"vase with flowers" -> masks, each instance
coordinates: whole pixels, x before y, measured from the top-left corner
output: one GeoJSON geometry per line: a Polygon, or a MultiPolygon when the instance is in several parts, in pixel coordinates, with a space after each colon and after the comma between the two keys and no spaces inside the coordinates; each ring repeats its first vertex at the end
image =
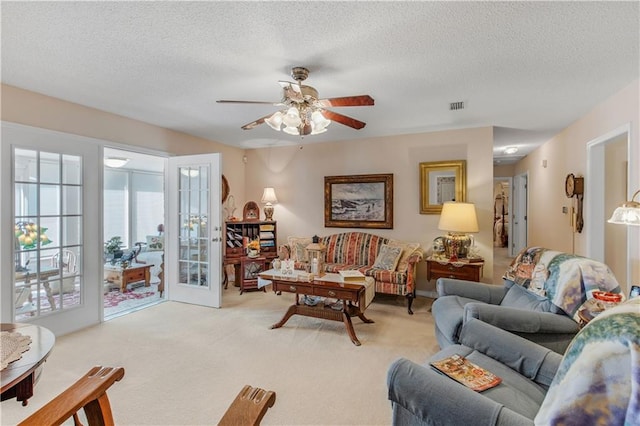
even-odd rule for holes
{"type": "Polygon", "coordinates": [[[258,239],[250,241],[247,245],[247,256],[253,258],[255,258],[259,256],[260,252],[260,243],[258,239]]]}

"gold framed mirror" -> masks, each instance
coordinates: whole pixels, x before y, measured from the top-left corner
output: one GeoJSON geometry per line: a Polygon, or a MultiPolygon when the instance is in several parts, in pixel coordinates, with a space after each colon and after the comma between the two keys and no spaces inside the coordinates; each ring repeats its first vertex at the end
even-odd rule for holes
{"type": "Polygon", "coordinates": [[[420,214],[440,214],[444,201],[455,201],[466,202],[466,160],[453,160],[451,161],[425,162],[420,163],[419,167],[420,171],[420,214]]]}

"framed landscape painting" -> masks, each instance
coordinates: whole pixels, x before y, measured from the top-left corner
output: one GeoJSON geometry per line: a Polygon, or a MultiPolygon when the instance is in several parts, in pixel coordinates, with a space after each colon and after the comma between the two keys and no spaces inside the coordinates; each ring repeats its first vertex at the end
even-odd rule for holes
{"type": "Polygon", "coordinates": [[[393,174],[369,174],[367,175],[330,176],[325,177],[325,202],[324,206],[325,220],[325,227],[366,228],[393,229],[393,174]]]}

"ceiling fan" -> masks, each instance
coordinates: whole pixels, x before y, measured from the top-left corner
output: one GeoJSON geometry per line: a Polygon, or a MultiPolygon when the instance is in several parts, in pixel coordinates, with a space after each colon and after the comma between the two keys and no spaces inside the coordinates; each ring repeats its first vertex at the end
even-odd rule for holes
{"type": "Polygon", "coordinates": [[[265,123],[275,130],[294,135],[313,135],[325,132],[328,125],[333,121],[355,129],[361,129],[365,127],[366,123],[356,119],[325,109],[331,107],[362,106],[374,106],[374,99],[367,95],[352,96],[333,98],[319,99],[317,89],[301,83],[309,76],[309,69],[302,67],[293,67],[290,75],[297,82],[279,81],[283,91],[282,101],[277,102],[229,100],[218,100],[217,103],[266,104],[284,107],[283,109],[258,119],[241,127],[245,130],[250,130],[261,124],[265,123]]]}

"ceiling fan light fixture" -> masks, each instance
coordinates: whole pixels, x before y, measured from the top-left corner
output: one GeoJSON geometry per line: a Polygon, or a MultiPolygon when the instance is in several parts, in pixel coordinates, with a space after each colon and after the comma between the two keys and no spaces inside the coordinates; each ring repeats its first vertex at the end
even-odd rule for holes
{"type": "Polygon", "coordinates": [[[291,135],[299,135],[299,131],[297,127],[289,126],[287,126],[282,129],[283,133],[284,132],[291,135]]]}
{"type": "Polygon", "coordinates": [[[323,127],[319,128],[315,126],[314,127],[312,123],[312,130],[310,134],[313,135],[315,135],[323,133],[327,131],[326,127],[323,127]]]}
{"type": "Polygon", "coordinates": [[[298,127],[302,122],[299,112],[297,108],[292,106],[287,111],[283,118],[283,123],[288,127],[298,127]]]}
{"type": "Polygon", "coordinates": [[[331,121],[325,118],[323,114],[320,111],[316,110],[311,114],[311,121],[315,128],[322,129],[326,128],[330,123],[331,125],[331,121]]]}
{"type": "Polygon", "coordinates": [[[283,113],[279,110],[270,117],[266,119],[265,118],[265,123],[270,127],[276,131],[280,131],[283,121],[283,113]]]}

